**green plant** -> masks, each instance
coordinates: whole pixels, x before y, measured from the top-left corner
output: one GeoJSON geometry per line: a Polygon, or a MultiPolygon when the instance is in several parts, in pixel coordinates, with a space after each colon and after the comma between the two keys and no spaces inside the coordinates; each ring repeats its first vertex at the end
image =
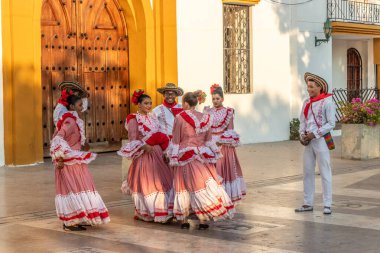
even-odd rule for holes
{"type": "Polygon", "coordinates": [[[363,103],[360,98],[355,98],[350,102],[341,103],[342,107],[340,109],[343,115],[342,120],[341,118],[341,123],[346,124],[365,124],[370,126],[374,126],[380,123],[380,101],[376,99],[372,99],[363,103]]]}
{"type": "Polygon", "coordinates": [[[299,134],[299,132],[300,122],[298,118],[294,118],[290,123],[290,140],[298,140],[300,139],[299,134]]]}

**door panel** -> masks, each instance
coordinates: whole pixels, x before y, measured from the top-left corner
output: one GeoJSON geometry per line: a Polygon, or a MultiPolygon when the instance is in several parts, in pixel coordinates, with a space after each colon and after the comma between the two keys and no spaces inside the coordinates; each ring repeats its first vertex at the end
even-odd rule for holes
{"type": "Polygon", "coordinates": [[[48,148],[51,137],[54,131],[52,114],[56,102],[60,94],[56,86],[63,81],[79,81],[89,93],[89,109],[84,118],[86,125],[86,135],[90,143],[107,143],[118,142],[127,135],[123,126],[124,120],[129,110],[128,38],[124,16],[117,0],[95,0],[72,1],[60,0],[44,0],[42,10],[41,26],[42,34],[42,55],[43,111],[43,125],[44,147],[48,148]]]}

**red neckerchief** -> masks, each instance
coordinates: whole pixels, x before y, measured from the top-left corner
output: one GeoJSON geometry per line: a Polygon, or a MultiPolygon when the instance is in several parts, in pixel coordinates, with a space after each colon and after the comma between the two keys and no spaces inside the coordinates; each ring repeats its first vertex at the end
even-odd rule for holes
{"type": "Polygon", "coordinates": [[[183,111],[185,110],[182,108],[172,108],[171,110],[174,116],[175,117],[183,111]]]}
{"type": "Polygon", "coordinates": [[[175,118],[179,113],[181,113],[183,110],[183,108],[174,108],[177,104],[176,100],[175,102],[171,104],[167,103],[164,99],[163,104],[163,105],[169,109],[173,114],[175,118]]]}
{"type": "Polygon", "coordinates": [[[163,104],[164,106],[170,109],[171,109],[178,104],[177,103],[175,100],[172,104],[167,103],[165,99],[163,102],[163,104]]]}
{"type": "Polygon", "coordinates": [[[322,100],[333,95],[334,94],[324,93],[314,98],[310,98],[310,99],[309,103],[307,103],[304,109],[304,115],[307,120],[308,118],[308,114],[311,104],[318,101],[322,100]]]}

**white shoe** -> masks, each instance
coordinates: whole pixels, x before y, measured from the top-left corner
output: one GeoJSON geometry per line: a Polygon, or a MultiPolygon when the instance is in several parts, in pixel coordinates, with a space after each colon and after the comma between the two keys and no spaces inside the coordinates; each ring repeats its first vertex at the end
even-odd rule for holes
{"type": "Polygon", "coordinates": [[[325,205],[323,212],[323,214],[328,215],[332,214],[332,212],[331,207],[326,207],[325,205]]]}

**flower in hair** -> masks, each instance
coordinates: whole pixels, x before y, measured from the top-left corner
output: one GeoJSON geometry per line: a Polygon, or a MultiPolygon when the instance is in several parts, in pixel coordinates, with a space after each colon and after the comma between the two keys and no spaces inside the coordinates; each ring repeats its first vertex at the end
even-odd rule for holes
{"type": "Polygon", "coordinates": [[[61,95],[58,101],[58,103],[59,103],[65,106],[68,106],[68,104],[67,100],[70,95],[74,95],[73,94],[72,90],[69,91],[65,89],[66,90],[61,91],[61,95]]]}
{"type": "Polygon", "coordinates": [[[205,92],[201,91],[199,91],[197,98],[198,99],[198,103],[201,104],[205,102],[206,100],[207,94],[205,92]]]}
{"type": "Polygon", "coordinates": [[[220,88],[221,88],[219,84],[213,84],[210,88],[210,93],[213,94],[214,94],[215,90],[219,89],[220,88]]]}
{"type": "Polygon", "coordinates": [[[132,98],[132,103],[136,105],[138,104],[138,100],[140,96],[144,94],[146,92],[142,89],[138,89],[134,91],[132,98]]]}

